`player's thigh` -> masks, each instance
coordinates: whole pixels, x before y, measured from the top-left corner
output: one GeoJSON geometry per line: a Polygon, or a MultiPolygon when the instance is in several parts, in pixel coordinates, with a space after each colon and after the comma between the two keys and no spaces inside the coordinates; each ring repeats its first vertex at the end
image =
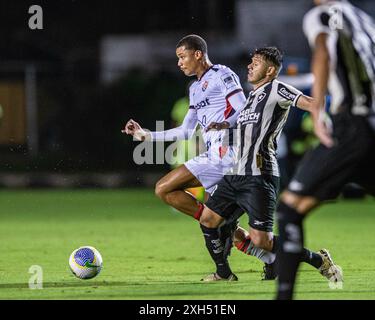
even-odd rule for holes
{"type": "MultiPolygon", "coordinates": [[[[357,162],[353,159],[343,159],[346,157],[338,150],[330,150],[320,144],[317,148],[307,153],[299,164],[287,188],[292,193],[305,197],[313,197],[322,201],[336,198],[341,191],[343,186],[354,176],[357,164],[357,162]]],[[[344,147],[340,146],[335,148],[344,149],[344,147]]]]}
{"type": "Polygon", "coordinates": [[[357,183],[365,189],[366,193],[370,194],[375,196],[375,166],[374,168],[375,160],[375,136],[374,141],[371,149],[366,157],[357,167],[354,174],[355,176],[352,182],[357,183]]]}
{"type": "Polygon", "coordinates": [[[213,191],[205,204],[205,206],[214,212],[222,217],[227,220],[232,218],[233,214],[240,210],[238,205],[236,201],[236,191],[234,187],[231,182],[231,176],[224,176],[222,180],[218,184],[214,186],[213,191]]]}
{"type": "Polygon", "coordinates": [[[339,118],[335,120],[336,128],[335,135],[336,141],[335,147],[330,148],[320,145],[307,153],[299,164],[288,186],[288,190],[298,195],[315,197],[321,201],[336,198],[339,194],[346,183],[354,179],[357,171],[358,164],[365,158],[372,143],[372,139],[369,135],[368,130],[362,119],[352,117],[348,119],[344,118],[339,118]]]}
{"type": "Polygon", "coordinates": [[[274,214],[276,207],[280,181],[279,177],[266,175],[261,176],[244,176],[244,181],[242,187],[237,195],[238,203],[241,208],[244,208],[248,215],[249,219],[249,225],[252,229],[268,233],[273,231],[274,218],[274,214]]]}
{"type": "Polygon", "coordinates": [[[219,182],[222,179],[226,172],[230,170],[231,166],[226,162],[217,160],[213,160],[209,153],[206,152],[190,160],[185,163],[186,168],[197,178],[208,193],[212,193],[213,189],[219,182]]]}
{"type": "Polygon", "coordinates": [[[182,190],[188,188],[196,187],[201,186],[200,181],[184,166],[186,165],[182,165],[171,171],[159,180],[156,185],[156,192],[161,191],[166,193],[171,192],[177,190],[182,190]]]}

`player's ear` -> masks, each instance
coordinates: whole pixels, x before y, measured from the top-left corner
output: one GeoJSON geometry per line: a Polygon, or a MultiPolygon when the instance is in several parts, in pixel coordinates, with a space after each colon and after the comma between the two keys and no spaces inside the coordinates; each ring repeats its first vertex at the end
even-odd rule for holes
{"type": "Polygon", "coordinates": [[[203,56],[203,52],[199,50],[196,50],[194,54],[195,58],[198,60],[200,60],[203,56]]]}
{"type": "Polygon", "coordinates": [[[276,67],[271,65],[271,66],[268,67],[267,71],[266,75],[267,73],[267,76],[274,76],[277,72],[277,71],[276,67]]]}

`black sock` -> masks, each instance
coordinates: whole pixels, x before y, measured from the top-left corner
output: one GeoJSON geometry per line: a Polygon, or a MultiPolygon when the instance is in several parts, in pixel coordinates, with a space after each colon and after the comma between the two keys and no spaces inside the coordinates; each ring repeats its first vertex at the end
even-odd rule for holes
{"type": "Polygon", "coordinates": [[[224,256],[224,245],[220,239],[220,234],[219,236],[218,228],[208,228],[201,224],[201,229],[205,238],[206,246],[210,254],[216,265],[217,270],[216,272],[220,277],[224,278],[228,278],[232,273],[227,260],[224,256]]]}
{"type": "MultiPolygon", "coordinates": [[[[301,262],[305,262],[318,269],[322,264],[323,261],[320,255],[306,248],[303,248],[301,259],[301,262]]],[[[279,241],[278,236],[274,236],[273,239],[273,246],[271,252],[276,254],[278,242],[279,241]]]]}
{"type": "Polygon", "coordinates": [[[323,261],[321,256],[320,255],[305,248],[304,247],[302,254],[301,261],[304,262],[305,262],[313,266],[318,269],[322,264],[323,261]]]}
{"type": "Polygon", "coordinates": [[[279,236],[274,235],[273,238],[273,244],[271,252],[274,253],[278,252],[277,251],[278,246],[279,242],[279,236]]]}
{"type": "Polygon", "coordinates": [[[293,298],[293,292],[296,275],[303,250],[303,228],[302,224],[304,216],[300,214],[295,210],[282,202],[280,202],[277,209],[277,216],[279,231],[279,235],[277,249],[277,256],[278,286],[277,300],[289,300],[293,298]]]}
{"type": "MultiPolygon", "coordinates": [[[[301,259],[301,262],[304,262],[309,264],[317,269],[321,267],[323,261],[321,256],[318,254],[306,248],[303,248],[301,259]]],[[[273,238],[273,246],[271,251],[272,253],[276,253],[279,240],[279,237],[275,235],[273,238]]]]}

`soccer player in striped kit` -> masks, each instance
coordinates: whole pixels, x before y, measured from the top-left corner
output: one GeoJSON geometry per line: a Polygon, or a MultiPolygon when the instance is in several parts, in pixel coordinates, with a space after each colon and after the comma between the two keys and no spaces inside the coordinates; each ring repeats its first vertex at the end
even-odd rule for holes
{"type": "MultiPolygon", "coordinates": [[[[234,145],[237,156],[235,165],[215,187],[205,205],[200,221],[207,248],[216,265],[216,271],[201,280],[208,281],[215,281],[219,279],[225,279],[229,281],[237,280],[237,276],[232,273],[228,260],[224,253],[224,245],[219,237],[218,228],[225,219],[229,220],[239,207],[249,215],[249,233],[253,243],[257,247],[267,251],[275,253],[279,238],[273,234],[273,215],[276,207],[279,185],[280,174],[276,157],[277,142],[287,118],[290,107],[298,107],[304,110],[312,111],[313,100],[293,87],[281,82],[276,79],[281,68],[282,62],[282,56],[279,50],[274,47],[257,48],[252,55],[251,62],[248,66],[248,80],[253,86],[253,90],[249,95],[245,107],[238,117],[236,129],[229,131],[228,137],[225,142],[234,145]]],[[[328,266],[328,260],[322,255],[304,248],[300,259],[312,265],[322,273],[328,266]]],[[[219,123],[212,123],[207,128],[219,130],[230,127],[229,123],[225,122],[219,123]]]]}
{"type": "MultiPolygon", "coordinates": [[[[327,88],[331,95],[331,122],[324,121],[326,117],[317,115],[313,120],[315,132],[321,142],[319,146],[304,156],[287,188],[281,195],[277,210],[278,223],[280,235],[280,245],[278,249],[279,273],[277,299],[283,300],[292,299],[301,250],[304,242],[303,223],[304,217],[323,201],[336,198],[346,183],[355,182],[364,187],[367,192],[375,195],[375,49],[375,20],[346,1],[336,1],[314,0],[316,6],[305,15],[303,22],[303,28],[313,52],[311,68],[315,78],[312,89],[314,113],[324,115],[324,102],[327,88]]],[[[342,269],[333,265],[329,274],[331,281],[343,282],[342,269]]],[[[321,253],[331,260],[330,253],[324,249],[321,253]]]]}

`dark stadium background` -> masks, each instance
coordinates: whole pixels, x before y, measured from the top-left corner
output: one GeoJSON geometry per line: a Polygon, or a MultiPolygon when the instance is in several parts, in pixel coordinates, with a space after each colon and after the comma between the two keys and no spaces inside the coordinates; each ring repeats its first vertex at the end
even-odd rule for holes
{"type": "MultiPolygon", "coordinates": [[[[285,63],[297,63],[300,73],[308,72],[310,52],[301,28],[302,16],[312,5],[311,0],[201,1],[197,0],[175,1],[95,1],[77,0],[15,1],[5,0],[0,2],[0,104],[5,108],[0,124],[0,186],[8,187],[37,186],[107,186],[111,187],[152,185],[156,178],[169,169],[169,165],[137,166],[133,163],[132,150],[136,144],[130,137],[122,135],[120,131],[129,117],[138,120],[145,128],[155,129],[155,120],[166,120],[166,126],[170,126],[170,113],[173,103],[184,94],[188,79],[181,74],[176,66],[175,43],[184,35],[194,33],[202,35],[208,42],[210,59],[215,63],[227,64],[240,74],[244,84],[249,51],[258,45],[278,45],[286,54],[285,63]],[[102,44],[107,37],[131,37],[165,40],[153,43],[157,50],[146,54],[145,62],[123,70],[119,67],[106,70],[116,75],[111,81],[103,81],[102,44]],[[28,28],[29,6],[37,4],[43,8],[43,30],[32,30],[28,28]],[[238,4],[246,2],[250,9],[248,18],[251,28],[244,30],[244,17],[239,17],[238,4]],[[30,114],[30,102],[36,114],[30,114]],[[91,178],[99,174],[108,174],[104,177],[91,178]]],[[[351,1],[374,16],[375,10],[372,0],[351,1]]],[[[137,46],[132,54],[136,56],[140,53],[137,46]]]]}

